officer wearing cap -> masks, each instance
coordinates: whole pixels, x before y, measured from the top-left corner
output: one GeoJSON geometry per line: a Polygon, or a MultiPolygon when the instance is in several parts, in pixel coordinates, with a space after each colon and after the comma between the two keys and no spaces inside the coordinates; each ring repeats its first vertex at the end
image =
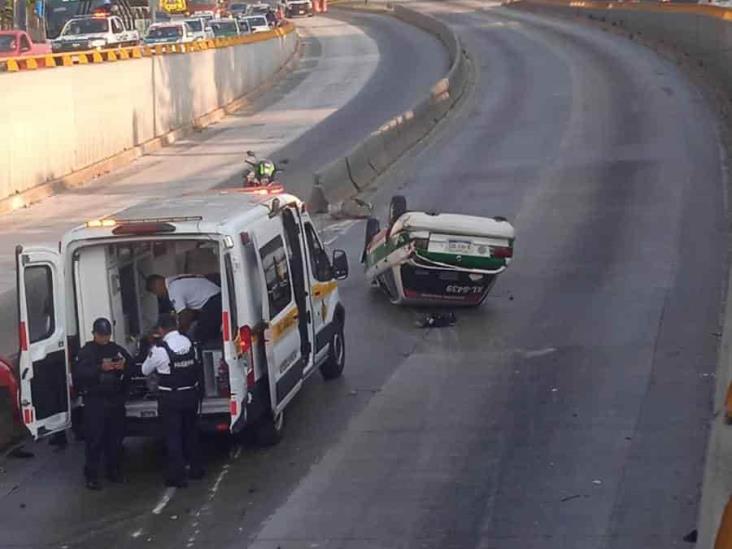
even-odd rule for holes
{"type": "Polygon", "coordinates": [[[127,395],[128,369],[134,361],[125,349],[111,341],[112,325],[107,318],[97,318],[93,324],[93,340],[85,344],[78,354],[72,370],[75,388],[82,394],[84,406],[83,411],[84,436],[86,444],[86,464],[84,470],[87,488],[94,490],[102,489],[99,479],[102,454],[104,453],[107,479],[113,482],[122,482],[121,456],[125,427],[125,402],[127,395]]]}
{"type": "Polygon", "coordinates": [[[174,314],[169,313],[160,316],[156,331],[159,338],[157,345],[152,348],[147,358],[142,365],[142,372],[145,377],[157,372],[159,393],[158,406],[167,452],[167,463],[165,482],[166,486],[183,487],[187,486],[186,473],[186,461],[189,466],[188,478],[199,479],[204,475],[200,457],[198,433],[198,422],[200,366],[191,340],[178,332],[177,318],[174,314]]]}

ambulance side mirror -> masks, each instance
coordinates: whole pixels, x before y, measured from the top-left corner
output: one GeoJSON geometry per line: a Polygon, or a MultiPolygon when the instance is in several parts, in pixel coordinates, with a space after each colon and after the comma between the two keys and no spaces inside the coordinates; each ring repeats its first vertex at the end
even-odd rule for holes
{"type": "Polygon", "coordinates": [[[349,269],[347,256],[345,251],[340,249],[335,249],[333,253],[332,259],[333,275],[336,280],[343,280],[347,278],[349,273],[349,269]]]}

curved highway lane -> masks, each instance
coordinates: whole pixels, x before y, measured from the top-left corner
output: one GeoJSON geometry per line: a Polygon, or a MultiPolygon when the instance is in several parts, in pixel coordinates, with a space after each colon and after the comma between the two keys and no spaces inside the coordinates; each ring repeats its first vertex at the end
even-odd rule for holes
{"type": "MultiPolygon", "coordinates": [[[[723,162],[715,117],[700,93],[674,65],[636,43],[592,27],[467,1],[420,4],[458,28],[480,72],[470,107],[393,179],[415,208],[509,217],[517,228],[517,258],[481,309],[459,312],[458,327],[423,332],[413,327],[416,312],[385,306],[383,298],[366,289],[362,276],[354,275],[344,287],[347,305],[359,312],[349,318],[350,360],[345,379],[356,391],[371,392],[338,441],[260,529],[249,547],[399,547],[513,549],[643,549],[687,546],[682,537],[695,527],[715,370],[727,239],[723,162]]],[[[350,230],[334,243],[357,252],[363,239],[361,226],[350,230]]]]}

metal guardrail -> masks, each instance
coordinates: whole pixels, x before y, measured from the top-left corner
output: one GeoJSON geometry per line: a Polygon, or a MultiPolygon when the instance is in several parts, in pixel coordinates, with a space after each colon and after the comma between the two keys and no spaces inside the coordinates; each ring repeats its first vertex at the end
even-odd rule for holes
{"type": "Polygon", "coordinates": [[[287,35],[295,30],[295,26],[291,23],[287,23],[270,31],[235,37],[219,38],[179,44],[168,44],[149,46],[143,45],[110,49],[94,50],[11,58],[0,60],[0,72],[7,72],[11,73],[24,71],[81,65],[96,64],[137,59],[159,55],[184,54],[261,42],[287,35]]]}

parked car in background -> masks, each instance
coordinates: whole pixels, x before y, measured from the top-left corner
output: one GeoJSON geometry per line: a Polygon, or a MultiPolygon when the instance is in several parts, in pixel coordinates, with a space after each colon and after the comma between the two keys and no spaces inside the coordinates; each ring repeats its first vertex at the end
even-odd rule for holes
{"type": "Polygon", "coordinates": [[[237,21],[241,35],[250,34],[252,33],[249,23],[246,19],[247,18],[237,18],[237,21]]]}
{"type": "Polygon", "coordinates": [[[242,3],[236,2],[238,3],[231,3],[229,6],[229,12],[233,17],[238,18],[249,14],[250,5],[247,3],[242,3]]]}
{"type": "Polygon", "coordinates": [[[43,55],[51,52],[51,45],[45,42],[41,43],[34,43],[26,32],[21,30],[8,30],[6,31],[0,31],[0,58],[18,57],[29,56],[43,55]]]}
{"type": "Polygon", "coordinates": [[[268,12],[272,10],[272,7],[268,4],[262,2],[255,4],[250,7],[250,15],[264,15],[268,12]]]}
{"type": "Polygon", "coordinates": [[[213,33],[208,26],[206,19],[199,17],[192,17],[184,20],[184,22],[192,36],[194,41],[199,40],[206,40],[214,37],[213,33]]]}
{"type": "Polygon", "coordinates": [[[184,23],[173,21],[174,22],[158,23],[151,25],[144,39],[145,45],[154,45],[180,43],[187,43],[195,41],[193,35],[184,23]]]}
{"type": "Polygon", "coordinates": [[[311,0],[286,0],[284,5],[285,17],[305,16],[312,17],[314,14],[311,0]]]}
{"type": "Polygon", "coordinates": [[[249,26],[251,33],[265,32],[270,30],[270,26],[268,22],[266,17],[262,15],[247,16],[245,19],[249,26]]]}
{"type": "Polygon", "coordinates": [[[239,25],[236,19],[214,19],[209,22],[209,26],[213,32],[216,38],[233,37],[239,36],[241,34],[239,25]]]}
{"type": "Polygon", "coordinates": [[[52,50],[55,53],[94,50],[136,45],[141,41],[138,31],[126,29],[120,17],[116,16],[102,16],[94,15],[73,18],[67,22],[58,38],[51,42],[52,50]]]}

